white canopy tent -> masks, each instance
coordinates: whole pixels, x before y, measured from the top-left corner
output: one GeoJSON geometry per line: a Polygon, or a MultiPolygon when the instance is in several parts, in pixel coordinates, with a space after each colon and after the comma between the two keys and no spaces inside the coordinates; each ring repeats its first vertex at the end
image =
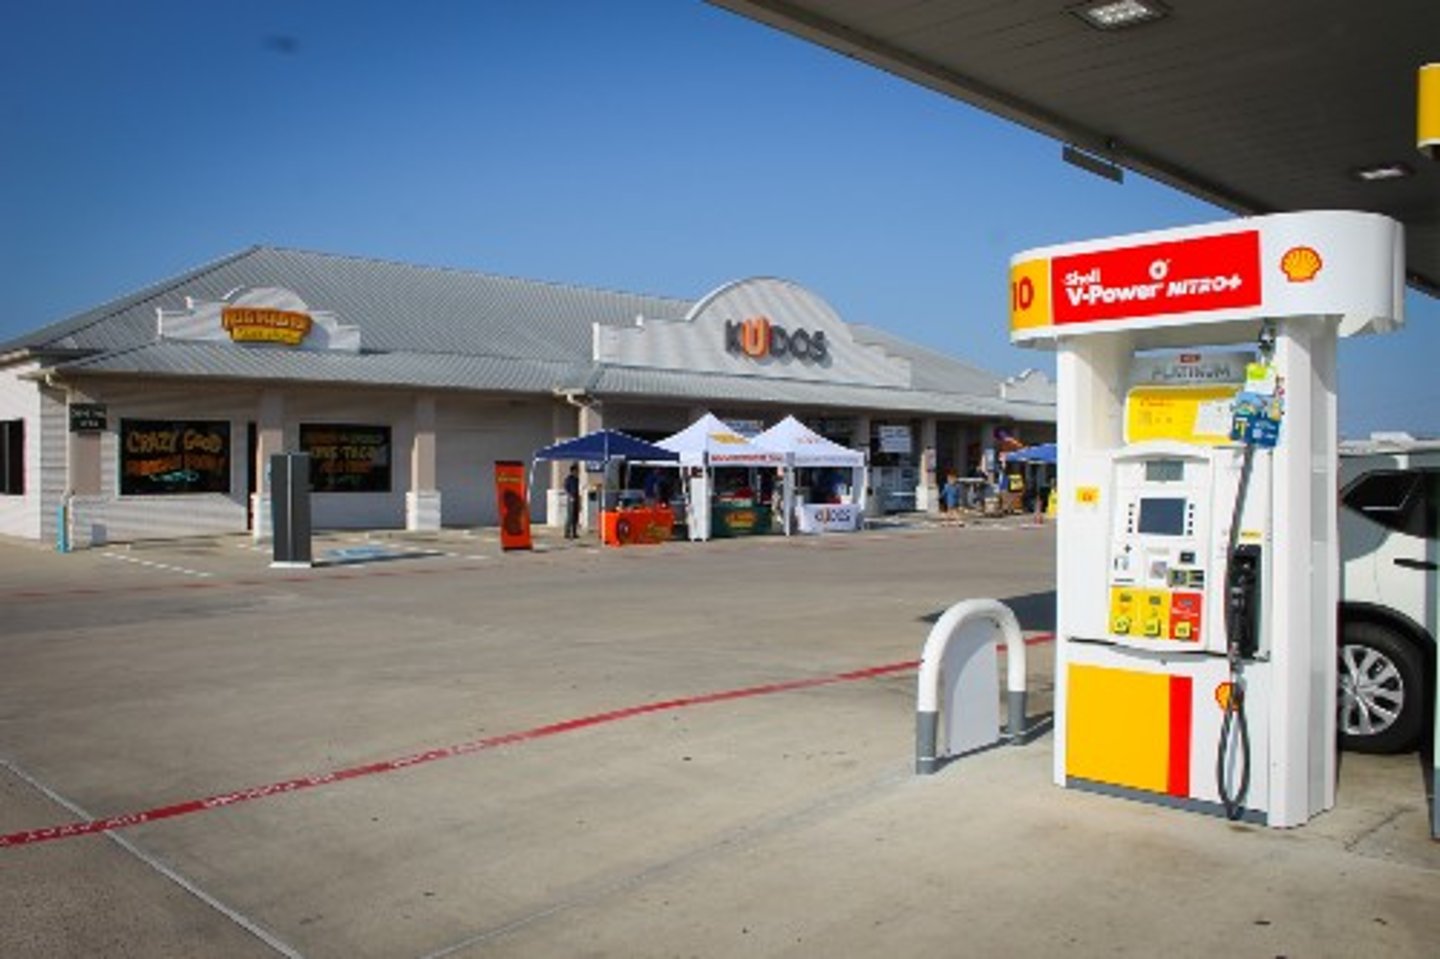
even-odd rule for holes
{"type": "Polygon", "coordinates": [[[795,472],[802,468],[849,468],[852,472],[851,489],[855,491],[853,501],[855,526],[864,514],[865,502],[867,456],[865,452],[846,447],[818,434],[791,415],[755,437],[752,442],[755,446],[782,454],[785,458],[784,509],[784,527],[787,535],[791,533],[795,517],[795,472]]]}
{"type": "Polygon", "coordinates": [[[709,412],[681,431],[655,444],[679,455],[681,468],[687,468],[691,474],[683,485],[687,502],[687,523],[691,540],[708,540],[710,536],[710,502],[713,485],[713,470],[717,467],[758,467],[775,469],[786,466],[786,456],[782,453],[755,445],[713,414],[709,412]]]}
{"type": "Polygon", "coordinates": [[[785,464],[784,454],[760,446],[745,438],[713,414],[709,412],[681,431],[657,442],[658,446],[678,454],[682,465],[711,467],[720,466],[762,466],[777,467],[785,464]]]}

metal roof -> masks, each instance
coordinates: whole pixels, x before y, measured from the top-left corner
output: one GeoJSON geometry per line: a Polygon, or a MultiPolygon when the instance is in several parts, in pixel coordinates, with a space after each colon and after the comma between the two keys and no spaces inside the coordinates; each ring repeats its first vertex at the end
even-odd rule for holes
{"type": "Polygon", "coordinates": [[[710,2],[825,46],[999,115],[1239,213],[1255,214],[1313,209],[1354,209],[1383,213],[1405,224],[1409,280],[1432,293],[1440,290],[1440,163],[1427,161],[1415,150],[1417,68],[1440,59],[1440,1],[1406,0],[1366,3],[1342,0],[1165,0],[1163,18],[1128,29],[1097,31],[1074,14],[1075,0],[912,0],[899,4],[866,0],[710,0],[710,2]],[[1353,175],[1358,168],[1403,162],[1414,175],[1366,183],[1353,175]]]}
{"type": "Polygon", "coordinates": [[[347,322],[361,327],[366,351],[433,352],[568,361],[590,356],[591,323],[627,324],[638,315],[681,317],[690,304],[685,300],[616,292],[473,272],[270,247],[254,247],[1,345],[0,354],[22,347],[34,350],[120,350],[148,343],[155,339],[156,309],[183,310],[186,297],[219,300],[243,286],[279,286],[293,291],[313,307],[334,311],[347,322]]]}
{"type": "Polygon", "coordinates": [[[701,374],[681,369],[596,364],[592,358],[593,324],[632,328],[637,316],[680,321],[692,311],[692,301],[569,286],[488,274],[257,246],[0,345],[0,355],[34,353],[63,374],[145,376],[545,394],[560,390],[580,390],[601,396],[743,402],[820,409],[856,408],[1051,421],[1054,403],[1028,403],[1002,399],[1000,377],[875,329],[847,324],[859,341],[877,345],[910,364],[910,389],[742,375],[701,374]],[[221,301],[240,287],[281,287],[361,330],[360,353],[254,347],[157,337],[157,310],[183,311],[188,299],[221,301]]]}
{"type": "Polygon", "coordinates": [[[1005,418],[1034,422],[1052,422],[1056,416],[1054,404],[1001,400],[997,390],[989,394],[970,394],[932,389],[901,389],[853,384],[840,384],[748,376],[719,375],[608,366],[601,369],[593,382],[592,393],[608,397],[662,397],[680,400],[728,402],[750,406],[771,405],[804,410],[867,409],[919,415],[943,415],[1005,418]]]}
{"type": "Polygon", "coordinates": [[[387,352],[340,353],[302,352],[275,348],[237,349],[226,344],[171,341],[159,341],[125,350],[106,352],[60,365],[65,373],[101,373],[186,378],[206,377],[273,382],[295,382],[506,392],[546,393],[571,384],[583,383],[590,375],[590,363],[449,353],[387,352]]]}
{"type": "Polygon", "coordinates": [[[911,386],[915,389],[982,395],[993,394],[997,388],[996,375],[972,365],[902,339],[882,330],[866,325],[851,324],[850,329],[858,342],[882,347],[888,353],[901,357],[909,362],[911,371],[911,386]]]}

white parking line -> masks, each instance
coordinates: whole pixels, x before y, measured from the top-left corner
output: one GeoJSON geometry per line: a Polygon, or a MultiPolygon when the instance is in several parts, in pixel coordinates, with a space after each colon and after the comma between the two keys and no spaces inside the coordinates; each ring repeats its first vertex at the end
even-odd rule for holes
{"type": "Polygon", "coordinates": [[[200,578],[212,578],[212,573],[169,564],[160,563],[113,552],[104,552],[99,555],[108,559],[112,559],[163,571],[200,578]]]}
{"type": "MultiPolygon", "coordinates": [[[[264,943],[277,953],[290,959],[303,959],[303,955],[257,921],[246,916],[208,892],[157,856],[144,850],[126,837],[108,831],[106,838],[196,899],[213,909],[264,943]]],[[[89,812],[8,760],[0,759],[0,766],[50,800],[64,808],[85,822],[94,818],[89,812]]]]}

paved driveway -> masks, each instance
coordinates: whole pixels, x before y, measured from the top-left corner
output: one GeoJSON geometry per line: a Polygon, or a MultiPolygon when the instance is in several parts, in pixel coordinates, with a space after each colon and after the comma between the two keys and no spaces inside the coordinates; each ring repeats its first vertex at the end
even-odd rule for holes
{"type": "MultiPolygon", "coordinates": [[[[1341,809],[1289,835],[1060,790],[1049,785],[1049,740],[979,755],[924,779],[913,778],[914,676],[911,666],[934,618],[956,600],[984,595],[1012,601],[1033,636],[1052,627],[1053,531],[1017,523],[962,527],[900,526],[847,536],[723,541],[608,550],[543,537],[536,553],[503,554],[487,531],[419,537],[328,534],[315,544],[322,568],[277,571],[244,538],[220,538],[60,555],[32,546],[0,544],[0,836],[52,837],[54,827],[144,813],[133,826],[0,847],[0,956],[595,956],[1127,954],[1173,954],[1326,955],[1357,941],[1386,955],[1428,955],[1438,936],[1440,858],[1427,838],[1417,761],[1347,763],[1341,809]]],[[[1031,646],[1031,712],[1050,709],[1050,644],[1031,646]]]]}

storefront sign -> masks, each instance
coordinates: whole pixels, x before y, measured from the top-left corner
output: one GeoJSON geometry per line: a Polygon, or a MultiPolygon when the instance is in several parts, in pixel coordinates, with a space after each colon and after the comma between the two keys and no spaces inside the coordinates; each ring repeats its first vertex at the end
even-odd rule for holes
{"type": "Polygon", "coordinates": [[[311,316],[307,313],[279,309],[225,305],[221,311],[221,324],[233,342],[264,342],[292,346],[299,346],[311,330],[313,323],[311,316]]]}
{"type": "Polygon", "coordinates": [[[389,492],[391,488],[391,435],[389,427],[342,424],[302,424],[299,429],[300,450],[310,455],[312,492],[389,492]]]}
{"type": "Polygon", "coordinates": [[[881,453],[907,454],[911,453],[913,448],[911,430],[908,425],[879,425],[876,430],[879,441],[879,448],[881,453]]]}
{"type": "Polygon", "coordinates": [[[824,362],[828,357],[828,345],[823,331],[789,330],[772,322],[767,316],[755,316],[739,322],[725,321],[725,343],[728,352],[758,359],[769,357],[792,357],[816,363],[824,362]]]}
{"type": "Polygon", "coordinates": [[[154,495],[202,492],[228,493],[230,489],[229,422],[122,420],[120,431],[121,495],[154,495]]]}
{"type": "Polygon", "coordinates": [[[499,516],[501,545],[503,550],[528,550],[533,548],[527,492],[526,466],[521,461],[495,461],[494,475],[499,516]]]}
{"type": "Polygon", "coordinates": [[[332,351],[359,354],[361,346],[359,327],[340,323],[334,312],[312,308],[294,291],[280,287],[240,287],[218,301],[186,297],[184,309],[157,309],[158,331],[160,339],[282,347],[307,351],[332,351]]]}
{"type": "Polygon", "coordinates": [[[102,432],[107,428],[107,408],[104,404],[84,403],[71,403],[69,407],[69,431],[73,433],[102,432]]]}

